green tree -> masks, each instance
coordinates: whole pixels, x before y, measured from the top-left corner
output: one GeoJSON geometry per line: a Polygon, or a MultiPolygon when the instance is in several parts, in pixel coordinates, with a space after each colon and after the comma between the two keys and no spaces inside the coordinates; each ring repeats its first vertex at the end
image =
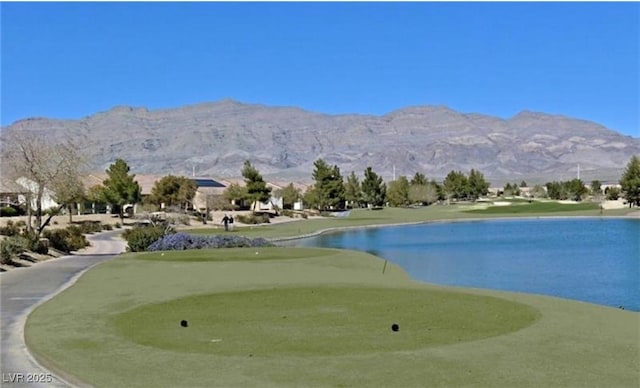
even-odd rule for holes
{"type": "Polygon", "coordinates": [[[445,194],[448,199],[464,199],[468,197],[469,193],[469,185],[467,177],[463,173],[459,171],[451,171],[446,177],[443,183],[443,189],[445,194]]]}
{"type": "Polygon", "coordinates": [[[303,202],[305,206],[305,208],[313,208],[318,209],[320,200],[319,199],[318,192],[315,188],[314,185],[312,185],[308,187],[303,195],[303,202]]]}
{"type": "Polygon", "coordinates": [[[425,185],[428,183],[425,175],[419,172],[416,172],[410,183],[412,185],[425,185]]]}
{"type": "Polygon", "coordinates": [[[568,194],[565,186],[560,182],[554,181],[546,183],[547,194],[550,199],[557,200],[564,200],[568,198],[568,194]]]}
{"type": "Polygon", "coordinates": [[[391,206],[407,206],[410,202],[409,196],[410,184],[408,180],[405,176],[401,176],[396,180],[390,182],[387,189],[387,198],[391,206]]]}
{"type": "Polygon", "coordinates": [[[619,188],[615,187],[608,187],[605,191],[606,199],[609,200],[618,200],[620,196],[621,193],[619,188]]]}
{"type": "Polygon", "coordinates": [[[248,195],[246,187],[242,186],[237,183],[232,183],[227,187],[223,193],[223,196],[227,201],[232,202],[238,205],[243,201],[248,199],[248,195]]]}
{"type": "Polygon", "coordinates": [[[362,201],[362,194],[361,185],[358,178],[353,171],[347,178],[345,185],[345,200],[353,206],[354,205],[360,208],[362,201]]]}
{"type": "Polygon", "coordinates": [[[281,189],[278,194],[282,197],[283,201],[283,208],[288,209],[293,209],[293,204],[301,198],[301,194],[300,194],[299,190],[294,187],[293,183],[290,184],[281,189]]]}
{"type": "Polygon", "coordinates": [[[130,168],[126,162],[122,159],[117,159],[114,163],[110,165],[106,171],[108,178],[103,181],[100,193],[105,202],[116,206],[122,223],[124,219],[124,206],[128,204],[135,204],[141,201],[141,189],[139,185],[135,180],[135,174],[129,174],[130,168]]]}
{"type": "Polygon", "coordinates": [[[408,194],[410,203],[419,203],[424,205],[428,205],[437,201],[439,197],[438,188],[433,182],[430,182],[426,184],[414,185],[410,185],[408,194]]]}
{"type": "Polygon", "coordinates": [[[318,210],[326,210],[332,208],[342,208],[345,200],[345,189],[342,176],[337,165],[330,167],[323,159],[319,159],[314,162],[314,170],[311,176],[315,182],[314,187],[316,193],[318,210]]]}
{"type": "Polygon", "coordinates": [[[591,183],[591,194],[595,196],[601,195],[602,193],[601,182],[598,180],[593,180],[591,183]]]}
{"type": "Polygon", "coordinates": [[[184,207],[185,211],[192,201],[196,193],[197,188],[195,182],[187,177],[169,175],[162,178],[154,184],[149,200],[150,202],[159,206],[164,203],[167,207],[175,206],[184,207]]]}
{"type": "Polygon", "coordinates": [[[372,206],[378,207],[384,204],[386,197],[386,185],[381,177],[380,177],[373,171],[371,167],[367,167],[364,173],[364,178],[362,184],[363,201],[372,206]]]}
{"type": "Polygon", "coordinates": [[[489,183],[485,179],[483,174],[479,171],[471,169],[468,180],[469,194],[470,197],[475,200],[482,196],[486,195],[488,193],[489,183]]]}
{"type": "Polygon", "coordinates": [[[267,187],[266,183],[257,169],[251,165],[251,163],[247,160],[244,164],[243,168],[241,172],[244,178],[247,192],[247,197],[254,205],[253,211],[255,211],[255,207],[258,202],[265,202],[270,199],[271,188],[267,187]]]}
{"type": "Polygon", "coordinates": [[[566,187],[566,190],[568,194],[569,199],[576,201],[581,201],[584,196],[588,193],[588,189],[586,188],[584,183],[579,179],[576,178],[570,181],[563,182],[566,187]]]}
{"type": "Polygon", "coordinates": [[[628,202],[630,207],[633,205],[640,206],[640,159],[635,154],[629,161],[623,174],[619,182],[624,197],[628,202]]]}

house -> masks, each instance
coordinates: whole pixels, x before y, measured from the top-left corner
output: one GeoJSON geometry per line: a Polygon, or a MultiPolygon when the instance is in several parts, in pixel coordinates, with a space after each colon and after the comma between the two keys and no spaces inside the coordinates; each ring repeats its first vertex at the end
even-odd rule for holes
{"type": "MultiPolygon", "coordinates": [[[[31,207],[35,209],[37,206],[35,195],[37,193],[39,186],[37,183],[25,177],[21,177],[16,180],[16,184],[24,188],[27,193],[32,193],[32,197],[30,203],[31,207]]],[[[44,211],[49,209],[58,208],[60,205],[54,200],[55,194],[53,191],[45,187],[44,190],[41,202],[41,209],[44,211]]],[[[28,201],[25,195],[22,200],[23,204],[28,201]]]]}
{"type": "Polygon", "coordinates": [[[17,206],[22,205],[26,203],[26,197],[29,192],[28,190],[14,181],[4,178],[0,178],[0,203],[4,206],[10,205],[17,206]]]}
{"type": "Polygon", "coordinates": [[[192,202],[194,209],[201,211],[209,209],[211,206],[211,200],[217,198],[222,198],[227,185],[211,178],[189,178],[196,184],[196,192],[192,202]]]}

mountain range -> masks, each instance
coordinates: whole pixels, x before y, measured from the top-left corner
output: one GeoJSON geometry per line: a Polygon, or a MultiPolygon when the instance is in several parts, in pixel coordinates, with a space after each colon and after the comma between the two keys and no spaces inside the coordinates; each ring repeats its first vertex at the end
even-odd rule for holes
{"type": "Polygon", "coordinates": [[[245,160],[250,160],[265,177],[309,181],[315,160],[319,158],[339,166],[344,176],[353,171],[360,176],[368,165],[386,179],[402,175],[410,176],[419,171],[429,178],[442,179],[451,169],[467,172],[472,168],[479,170],[492,182],[529,180],[533,183],[571,179],[579,174],[583,180],[594,179],[617,181],[631,155],[640,155],[640,139],[623,135],[596,123],[564,116],[525,111],[507,119],[472,113],[461,113],[443,106],[419,106],[403,108],[381,116],[356,114],[329,115],[291,107],[275,107],[225,100],[170,109],[153,110],[137,107],[120,106],[76,120],[41,118],[24,119],[2,128],[2,137],[13,131],[27,131],[36,136],[45,136],[53,141],[70,135],[90,156],[93,170],[104,171],[117,157],[126,160],[134,173],[172,174],[220,177],[237,177],[245,160]]]}

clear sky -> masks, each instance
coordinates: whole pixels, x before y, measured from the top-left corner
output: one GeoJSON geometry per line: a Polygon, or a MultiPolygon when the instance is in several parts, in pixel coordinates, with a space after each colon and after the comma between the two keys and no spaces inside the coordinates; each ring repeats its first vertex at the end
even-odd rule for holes
{"type": "Polygon", "coordinates": [[[214,3],[1,3],[1,121],[3,126],[26,117],[79,118],[120,105],[143,106],[153,109],[175,107],[230,98],[245,102],[297,107],[324,113],[359,113],[380,115],[410,105],[444,105],[464,113],[477,112],[508,118],[523,110],[555,113],[594,121],[625,134],[639,137],[639,3],[214,3]]]}

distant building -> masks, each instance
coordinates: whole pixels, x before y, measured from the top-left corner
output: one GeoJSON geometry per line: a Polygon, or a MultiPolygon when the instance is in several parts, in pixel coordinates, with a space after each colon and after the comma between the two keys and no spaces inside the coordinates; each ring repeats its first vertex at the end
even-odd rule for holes
{"type": "Polygon", "coordinates": [[[209,208],[207,201],[217,197],[219,198],[223,197],[224,192],[228,186],[223,183],[211,178],[190,178],[196,184],[196,193],[193,199],[193,208],[196,210],[203,211],[209,208]]]}

